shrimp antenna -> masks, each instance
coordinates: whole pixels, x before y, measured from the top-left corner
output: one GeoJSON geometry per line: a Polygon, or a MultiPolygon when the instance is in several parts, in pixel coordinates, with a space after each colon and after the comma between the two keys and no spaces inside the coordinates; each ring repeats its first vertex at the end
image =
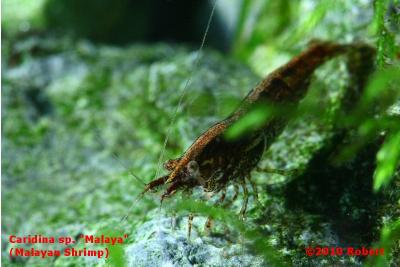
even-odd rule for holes
{"type": "Polygon", "coordinates": [[[160,172],[163,159],[165,150],[172,130],[172,127],[175,122],[176,116],[179,111],[181,108],[184,96],[185,96],[187,89],[191,82],[193,74],[199,62],[201,55],[205,42],[207,36],[211,25],[212,19],[214,15],[218,0],[215,0],[209,17],[208,20],[205,31],[202,38],[201,44],[198,50],[193,66],[190,71],[188,78],[186,81],[185,85],[181,93],[178,104],[174,112],[169,125],[162,149],[161,150],[160,155],[158,161],[157,168],[154,179],[158,177],[160,172]]]}
{"type": "Polygon", "coordinates": [[[129,216],[129,215],[132,210],[134,206],[138,201],[139,200],[143,197],[144,193],[145,192],[141,192],[141,193],[137,195],[135,199],[133,200],[131,205],[130,205],[126,214],[121,218],[120,223],[121,223],[127,220],[129,216]]]}
{"type": "MultiPolygon", "coordinates": [[[[117,154],[118,153],[112,152],[112,154],[113,158],[117,161],[120,166],[126,170],[127,170],[130,175],[131,176],[137,181],[139,181],[142,185],[146,185],[146,183],[134,173],[125,165],[117,154]]],[[[106,145],[103,138],[101,137],[100,132],[97,126],[95,126],[95,131],[96,139],[104,149],[106,146],[106,145]]]]}
{"type": "MultiPolygon", "coordinates": [[[[172,130],[172,127],[175,121],[177,113],[178,113],[182,105],[183,99],[187,90],[187,87],[190,85],[193,74],[199,62],[200,58],[205,42],[207,36],[211,25],[212,19],[214,15],[216,8],[218,0],[215,0],[207,23],[205,31],[202,38],[201,44],[198,50],[198,54],[196,56],[195,61],[187,79],[184,87],[181,93],[179,100],[178,105],[174,112],[170,123],[168,127],[167,133],[161,150],[157,165],[157,169],[155,175],[155,180],[159,175],[164,155],[164,154],[168,141],[170,135],[172,130]]],[[[129,208],[127,214],[121,218],[121,223],[129,218],[129,214],[136,203],[140,198],[144,196],[144,195],[147,190],[145,190],[136,197],[129,208]]],[[[161,210],[162,201],[160,204],[160,208],[161,210]]],[[[138,179],[135,175],[134,177],[138,179]]]]}

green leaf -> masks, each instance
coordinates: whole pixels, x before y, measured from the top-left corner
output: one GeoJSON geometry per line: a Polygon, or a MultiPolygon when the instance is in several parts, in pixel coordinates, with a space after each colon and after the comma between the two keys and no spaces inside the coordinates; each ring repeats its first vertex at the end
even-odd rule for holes
{"type": "Polygon", "coordinates": [[[338,4],[334,1],[321,0],[323,1],[317,1],[314,10],[308,14],[301,14],[307,17],[298,25],[292,31],[288,31],[286,35],[278,42],[287,47],[293,46],[301,40],[306,36],[310,36],[312,32],[316,27],[318,25],[322,22],[329,10],[332,10],[338,4]]]}
{"type": "Polygon", "coordinates": [[[378,191],[382,186],[387,186],[391,181],[396,170],[399,165],[400,161],[400,131],[395,134],[388,137],[386,141],[379,151],[377,155],[377,165],[374,176],[374,191],[378,191]]]}
{"type": "Polygon", "coordinates": [[[372,30],[377,36],[377,64],[379,69],[384,68],[386,63],[386,58],[392,58],[395,56],[397,48],[395,44],[395,36],[386,28],[385,23],[385,19],[387,19],[389,2],[388,0],[376,0],[374,3],[374,8],[375,10],[373,23],[371,25],[372,30]]]}
{"type": "Polygon", "coordinates": [[[397,85],[400,81],[400,68],[396,67],[381,70],[375,73],[366,90],[362,97],[359,108],[370,108],[370,105],[374,104],[374,101],[386,102],[386,106],[391,104],[395,101],[396,97],[400,96],[397,85]],[[391,90],[391,86],[396,86],[397,90],[391,90]]]}
{"type": "Polygon", "coordinates": [[[342,162],[352,157],[363,147],[377,137],[378,133],[384,131],[388,131],[397,132],[399,129],[399,124],[398,119],[388,115],[388,110],[391,105],[393,105],[400,96],[400,91],[398,85],[400,82],[400,69],[395,67],[377,71],[369,82],[359,102],[352,113],[338,119],[338,123],[343,127],[349,129],[357,129],[357,136],[350,144],[343,148],[335,160],[338,162],[342,162]]]}
{"type": "Polygon", "coordinates": [[[392,249],[400,239],[400,219],[390,224],[384,226],[381,231],[381,235],[379,243],[373,247],[384,250],[384,256],[370,256],[367,260],[365,266],[383,267],[390,266],[389,260],[390,258],[390,253],[392,249]]]}
{"type": "Polygon", "coordinates": [[[225,137],[229,140],[233,140],[239,138],[244,135],[248,132],[259,128],[268,121],[269,118],[271,118],[272,112],[271,108],[264,106],[257,106],[242,117],[229,128],[225,134],[225,137]]]}

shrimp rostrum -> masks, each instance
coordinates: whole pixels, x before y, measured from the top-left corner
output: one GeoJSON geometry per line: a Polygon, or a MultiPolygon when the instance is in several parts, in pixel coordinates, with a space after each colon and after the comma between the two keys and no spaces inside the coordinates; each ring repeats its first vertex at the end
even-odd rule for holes
{"type": "Polygon", "coordinates": [[[274,115],[258,127],[233,140],[225,138],[226,130],[256,106],[268,105],[277,107],[282,106],[295,108],[306,93],[314,70],[328,60],[340,54],[345,54],[352,51],[364,49],[370,46],[357,44],[340,44],[319,41],[313,43],[303,52],[271,73],[258,84],[243,100],[237,109],[225,119],[215,124],[198,137],[182,156],[176,159],[168,160],[163,166],[170,173],[152,181],[146,185],[143,193],[157,188],[163,185],[167,186],[161,197],[161,201],[181,190],[186,190],[201,186],[206,191],[216,193],[227,188],[228,184],[242,185],[244,196],[244,203],[240,212],[243,217],[246,210],[248,196],[246,186],[246,180],[250,182],[250,173],[256,167],[262,156],[264,151],[268,149],[275,139],[283,130],[289,119],[288,117],[278,113],[274,115]]]}

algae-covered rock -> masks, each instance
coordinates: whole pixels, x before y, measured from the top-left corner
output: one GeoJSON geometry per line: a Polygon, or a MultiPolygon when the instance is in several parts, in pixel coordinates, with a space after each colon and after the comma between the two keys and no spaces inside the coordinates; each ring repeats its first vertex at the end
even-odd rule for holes
{"type": "MultiPolygon", "coordinates": [[[[260,78],[246,68],[211,51],[204,52],[195,71],[190,70],[199,54],[180,47],[163,45],[120,48],[95,46],[86,42],[73,43],[67,40],[39,39],[35,37],[23,40],[11,46],[12,53],[6,55],[6,66],[3,77],[3,154],[8,155],[3,160],[3,199],[14,204],[3,208],[3,235],[14,233],[22,235],[37,232],[49,235],[96,233],[105,228],[113,228],[129,235],[124,252],[124,260],[131,266],[167,265],[176,266],[204,265],[209,266],[264,266],[269,264],[246,247],[249,240],[242,238],[235,228],[218,221],[209,236],[203,231],[204,217],[195,217],[191,241],[187,235],[187,214],[178,214],[175,226],[170,223],[174,215],[169,212],[147,212],[157,206],[158,198],[149,194],[132,203],[143,187],[142,182],[153,178],[164,139],[168,131],[172,115],[177,113],[171,129],[165,158],[175,158],[205,129],[230,113],[260,78]],[[121,223],[120,218],[128,214],[129,218],[121,223]],[[177,109],[181,95],[184,103],[177,109]],[[128,173],[133,171],[141,181],[128,173]],[[32,47],[38,54],[32,56],[32,47]],[[191,83],[185,87],[190,75],[191,83]]],[[[250,228],[260,228],[263,238],[276,248],[276,252],[298,266],[309,260],[314,264],[361,265],[357,258],[308,259],[300,250],[311,244],[334,246],[343,245],[340,234],[330,221],[305,209],[297,210],[286,206],[281,182],[288,182],[288,177],[263,173],[254,173],[259,189],[259,198],[265,208],[259,207],[251,197],[246,225],[250,228]]],[[[334,129],[311,113],[292,122],[264,156],[260,165],[272,168],[306,170],[315,154],[328,144],[334,134],[334,129]]],[[[326,106],[324,118],[329,120],[339,108],[350,82],[344,59],[340,58],[322,67],[316,74],[309,94],[302,104],[317,102],[326,106]]],[[[106,264],[103,259],[60,257],[54,261],[56,266],[106,264]]],[[[10,247],[5,238],[3,242],[3,259],[7,262],[21,259],[8,259],[6,252],[10,247]]],[[[27,264],[51,262],[55,259],[22,259],[27,264]]],[[[234,213],[240,209],[242,200],[241,196],[229,207],[234,213]]],[[[234,189],[230,187],[226,198],[232,197],[234,189]]],[[[205,197],[198,193],[188,197],[205,197]]],[[[214,204],[219,195],[211,197],[214,204]]],[[[85,246],[82,242],[78,242],[77,248],[85,246]]],[[[166,200],[173,203],[178,197],[166,200]]]]}
{"type": "MultiPolygon", "coordinates": [[[[204,228],[208,207],[215,207],[220,194],[212,195],[196,190],[187,196],[177,194],[160,204],[158,192],[139,196],[146,183],[153,179],[163,160],[177,157],[206,129],[229,114],[261,78],[243,65],[220,54],[207,49],[202,53],[186,47],[163,44],[120,47],[102,46],[86,41],[75,41],[67,37],[59,39],[32,33],[30,37],[17,37],[4,41],[2,69],[2,204],[2,236],[2,258],[5,265],[17,264],[29,266],[96,266],[125,264],[129,266],[269,266],[280,265],[272,258],[277,257],[294,266],[361,266],[363,259],[359,257],[309,257],[304,253],[307,246],[334,247],[369,246],[378,240],[380,226],[399,218],[399,170],[393,180],[393,185],[377,195],[371,191],[376,154],[381,142],[380,135],[350,160],[338,165],[329,159],[349,140],[341,137],[357,137],[352,128],[337,124],[338,115],[346,104],[354,105],[357,101],[347,95],[350,90],[364,87],[355,84],[354,73],[349,72],[345,56],[334,59],[317,70],[308,94],[300,105],[301,115],[293,119],[262,158],[260,167],[293,171],[291,176],[253,171],[252,178],[257,183],[259,203],[251,196],[246,220],[237,225],[227,218],[215,220],[209,234],[204,228]],[[108,233],[129,235],[123,246],[116,246],[107,260],[92,257],[26,258],[22,257],[10,258],[7,253],[12,246],[8,241],[8,234],[26,235],[35,233],[58,236],[108,233]],[[188,211],[179,209],[179,202],[200,199],[208,205],[194,216],[191,238],[188,238],[188,211]],[[168,143],[164,150],[163,144],[168,134],[168,143]],[[159,162],[161,150],[165,154],[159,162]]],[[[326,38],[344,42],[367,39],[368,24],[372,18],[371,1],[337,1],[332,6],[305,0],[291,10],[291,24],[282,28],[279,38],[273,35],[265,40],[261,35],[252,40],[259,46],[249,52],[248,61],[258,73],[267,73],[301,50],[311,38],[326,38]],[[294,13],[300,13],[294,21],[294,13]]],[[[231,205],[219,210],[236,214],[244,203],[241,191],[238,197],[231,205]]],[[[400,251],[398,246],[389,256],[395,265],[400,251]]],[[[234,188],[229,186],[226,200],[233,199],[234,188]]],[[[86,246],[80,238],[74,248],[80,249],[86,246]]],[[[398,106],[394,105],[390,112],[398,114],[398,106]]],[[[355,77],[369,78],[366,72],[355,77]]],[[[67,2],[47,1],[54,5],[67,2]]],[[[35,245],[39,249],[49,246],[35,245]]]]}
{"type": "MultiPolygon", "coordinates": [[[[169,158],[177,155],[204,129],[231,111],[258,79],[251,71],[237,63],[222,58],[219,54],[209,51],[204,52],[194,73],[190,71],[199,54],[184,48],[165,45],[145,46],[138,45],[126,48],[98,47],[86,42],[73,43],[68,40],[32,37],[10,45],[10,53],[5,55],[5,66],[3,74],[3,95],[2,99],[3,137],[2,151],[6,156],[2,162],[4,171],[2,181],[3,189],[2,200],[13,204],[3,206],[2,235],[15,233],[25,235],[39,232],[44,235],[59,235],[59,231],[80,223],[83,232],[96,231],[102,227],[118,225],[118,229],[134,237],[135,227],[150,216],[146,212],[154,207],[154,203],[145,198],[139,199],[131,209],[132,202],[143,188],[143,182],[148,181],[152,178],[157,167],[158,157],[172,117],[176,112],[175,123],[172,127],[166,154],[169,158]],[[122,223],[116,223],[126,214],[130,215],[129,220],[122,223]],[[176,111],[177,105],[182,95],[184,104],[176,111]],[[193,78],[189,86],[185,87],[189,74],[193,78]],[[132,177],[130,171],[138,175],[139,179],[132,177]]],[[[83,259],[63,257],[56,260],[57,266],[76,264],[83,259]]],[[[3,260],[10,261],[7,256],[8,242],[3,240],[3,260]]],[[[35,259],[23,259],[29,263],[35,259]]]]}
{"type": "MultiPolygon", "coordinates": [[[[174,222],[174,218],[169,218],[161,216],[156,216],[156,218],[144,224],[138,228],[134,243],[126,248],[126,253],[128,261],[128,266],[229,266],[265,266],[260,258],[250,254],[243,252],[243,246],[239,244],[233,244],[223,237],[212,237],[214,236],[204,237],[202,233],[197,231],[197,226],[202,225],[198,223],[194,223],[190,241],[188,238],[187,227],[187,221],[182,219],[174,222]]],[[[200,221],[204,224],[205,218],[196,218],[196,222],[200,221]]]]}

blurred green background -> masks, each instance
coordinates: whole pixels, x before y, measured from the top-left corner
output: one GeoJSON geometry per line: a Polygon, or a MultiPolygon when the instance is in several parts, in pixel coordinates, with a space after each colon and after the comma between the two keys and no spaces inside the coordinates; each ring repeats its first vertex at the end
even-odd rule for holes
{"type": "MultiPolygon", "coordinates": [[[[4,265],[49,266],[88,266],[98,264],[83,258],[36,259],[8,257],[9,244],[7,238],[9,234],[76,235],[80,233],[102,233],[115,228],[131,235],[127,243],[135,243],[135,229],[143,223],[154,218],[159,204],[157,195],[150,195],[132,203],[143,187],[142,182],[132,176],[131,171],[147,183],[154,177],[158,160],[171,120],[188,79],[192,78],[174,122],[163,160],[179,156],[201,132],[230,113],[247,93],[265,75],[288,60],[315,38],[340,42],[365,42],[377,48],[376,72],[370,77],[355,109],[348,113],[340,113],[343,96],[351,81],[345,69],[345,59],[335,60],[318,72],[304,106],[311,105],[310,118],[296,120],[264,157],[261,165],[282,168],[299,168],[305,173],[287,187],[272,190],[270,185],[290,183],[290,177],[255,174],[259,186],[260,198],[268,210],[250,210],[249,227],[263,232],[262,239],[275,247],[266,249],[262,243],[256,253],[269,257],[272,251],[296,266],[358,266],[362,263],[383,266],[400,264],[399,182],[400,134],[399,112],[400,4],[398,0],[342,0],[336,1],[292,0],[219,0],[200,62],[193,70],[197,54],[214,1],[198,0],[157,0],[147,1],[111,0],[2,0],[2,260],[4,265]],[[378,259],[316,259],[311,262],[301,251],[305,245],[295,238],[305,228],[329,244],[318,225],[330,222],[344,243],[383,246],[392,253],[378,259]],[[339,131],[350,132],[348,141],[340,151],[347,168],[319,160],[329,154],[321,153],[337,144],[339,131]],[[322,174],[336,181],[331,184],[317,184],[322,174]],[[307,206],[308,197],[321,204],[316,207],[307,206]],[[327,168],[326,173],[312,172],[321,164],[327,168]],[[120,217],[130,213],[128,221],[120,223],[120,217]],[[322,106],[323,113],[315,112],[315,103],[322,106]],[[336,197],[324,200],[323,194],[336,197]],[[349,221],[353,228],[343,227],[349,221]],[[334,191],[323,191],[327,186],[334,191]]],[[[228,214],[225,218],[238,232],[245,232],[244,227],[228,214]]],[[[194,212],[217,215],[219,211],[207,210],[201,205],[194,212]]],[[[120,265],[126,260],[113,257],[107,264],[120,265]]],[[[185,211],[189,207],[179,205],[175,209],[185,211]]],[[[258,240],[251,232],[246,238],[258,240]]]]}

